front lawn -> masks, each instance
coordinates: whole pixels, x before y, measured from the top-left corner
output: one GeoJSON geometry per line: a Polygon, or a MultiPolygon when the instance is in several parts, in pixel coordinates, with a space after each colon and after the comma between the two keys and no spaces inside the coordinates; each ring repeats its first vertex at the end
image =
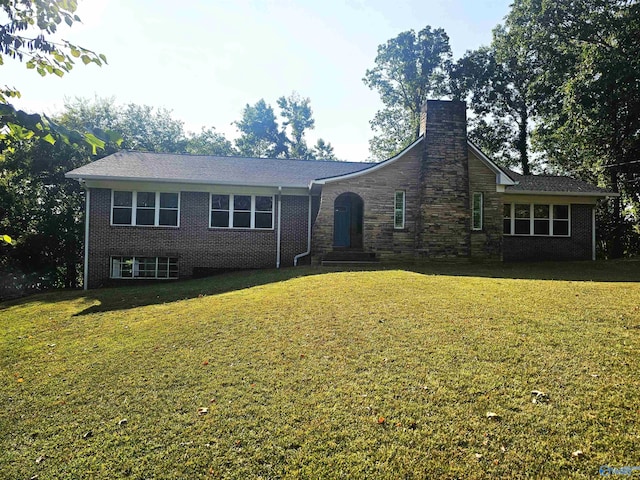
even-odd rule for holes
{"type": "Polygon", "coordinates": [[[343,272],[311,268],[233,274],[182,283],[40,295],[0,305],[0,477],[13,479],[150,478],[595,478],[601,467],[640,466],[640,267],[627,263],[554,265],[441,265],[418,271],[392,270],[343,272]]]}

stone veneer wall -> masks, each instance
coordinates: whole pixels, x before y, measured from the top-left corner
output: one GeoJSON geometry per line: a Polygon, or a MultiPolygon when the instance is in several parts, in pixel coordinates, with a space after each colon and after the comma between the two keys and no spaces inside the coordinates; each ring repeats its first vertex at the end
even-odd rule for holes
{"type": "MultiPolygon", "coordinates": [[[[117,283],[122,280],[109,279],[110,256],[169,256],[178,258],[179,278],[192,277],[194,267],[217,269],[274,268],[276,264],[277,229],[270,230],[230,229],[209,229],[209,194],[205,192],[181,192],[180,227],[110,226],[111,189],[91,189],[90,233],[89,246],[89,289],[111,283],[117,283]]],[[[308,196],[282,196],[281,262],[281,266],[291,266],[295,255],[304,252],[307,248],[308,196]]],[[[277,195],[274,210],[274,225],[277,225],[277,195]]]]}
{"type": "Polygon", "coordinates": [[[351,192],[359,195],[363,200],[363,250],[377,253],[379,259],[413,260],[415,248],[419,172],[422,152],[422,142],[405,152],[402,157],[374,171],[350,179],[323,184],[321,201],[313,230],[312,242],[314,259],[318,260],[333,248],[334,210],[335,199],[342,193],[351,192]],[[401,230],[394,229],[394,197],[397,190],[405,190],[405,228],[401,230]]]}
{"type": "Polygon", "coordinates": [[[483,229],[478,231],[471,229],[470,238],[471,258],[483,258],[500,259],[502,251],[503,219],[503,205],[502,194],[496,191],[496,174],[483,163],[476,155],[469,151],[469,177],[470,213],[471,215],[473,192],[483,192],[483,229]]]}
{"type": "Polygon", "coordinates": [[[428,100],[423,108],[426,122],[426,127],[421,175],[420,201],[420,212],[417,229],[417,253],[419,257],[431,258],[443,258],[466,257],[470,256],[470,215],[468,155],[466,129],[466,106],[464,102],[428,100]]]}

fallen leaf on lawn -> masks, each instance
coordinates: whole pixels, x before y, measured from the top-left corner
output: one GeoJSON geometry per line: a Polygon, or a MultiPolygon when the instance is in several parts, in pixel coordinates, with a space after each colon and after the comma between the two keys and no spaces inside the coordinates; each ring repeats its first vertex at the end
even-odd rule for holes
{"type": "Polygon", "coordinates": [[[504,454],[506,452],[506,448],[505,446],[501,446],[500,449],[504,454]]]}
{"type": "Polygon", "coordinates": [[[208,360],[206,360],[202,362],[202,365],[206,365],[205,366],[209,364],[208,360]]]}
{"type": "Polygon", "coordinates": [[[128,421],[125,417],[124,419],[119,420],[117,424],[120,426],[124,425],[128,423],[128,421]]]}
{"type": "Polygon", "coordinates": [[[92,437],[93,434],[92,431],[87,431],[83,436],[84,440],[85,439],[92,437]]]}
{"type": "Polygon", "coordinates": [[[378,424],[384,424],[386,420],[384,417],[380,416],[377,421],[378,424]]]}
{"type": "Polygon", "coordinates": [[[483,457],[483,455],[479,453],[477,453],[476,452],[475,457],[477,460],[481,460],[483,457]]]}
{"type": "Polygon", "coordinates": [[[489,419],[498,420],[501,418],[498,414],[494,412],[489,411],[486,413],[486,417],[489,419]]]}
{"type": "Polygon", "coordinates": [[[35,461],[36,464],[39,464],[44,461],[45,457],[46,456],[39,456],[35,461]]]}
{"type": "Polygon", "coordinates": [[[531,393],[532,397],[532,403],[546,403],[550,400],[547,394],[541,391],[537,390],[533,390],[531,393]]]}
{"type": "Polygon", "coordinates": [[[22,383],[24,380],[23,378],[18,378],[17,381],[18,383],[22,383]]]}
{"type": "Polygon", "coordinates": [[[584,452],[581,450],[577,450],[573,452],[572,455],[575,458],[579,458],[584,456],[584,452]]]}
{"type": "Polygon", "coordinates": [[[201,415],[206,415],[208,413],[209,409],[205,407],[202,407],[198,409],[198,414],[201,415]]]}

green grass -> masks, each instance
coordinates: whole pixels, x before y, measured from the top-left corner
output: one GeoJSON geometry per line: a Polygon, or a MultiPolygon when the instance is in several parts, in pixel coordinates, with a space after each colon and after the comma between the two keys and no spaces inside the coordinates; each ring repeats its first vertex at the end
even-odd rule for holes
{"type": "Polygon", "coordinates": [[[640,264],[623,262],[546,265],[433,265],[421,271],[390,270],[342,272],[310,268],[241,273],[180,283],[41,295],[0,305],[0,477],[10,478],[248,478],[595,478],[600,466],[640,466],[640,264]],[[545,391],[549,402],[532,403],[531,390],[545,391]],[[495,412],[499,419],[487,419],[487,412],[495,412]]]}

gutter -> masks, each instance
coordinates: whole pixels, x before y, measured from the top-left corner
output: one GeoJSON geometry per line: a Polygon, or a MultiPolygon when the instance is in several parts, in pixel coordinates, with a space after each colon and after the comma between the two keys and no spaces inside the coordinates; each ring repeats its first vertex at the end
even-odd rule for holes
{"type": "Polygon", "coordinates": [[[551,196],[557,196],[596,197],[600,198],[619,197],[620,195],[619,193],[611,192],[583,192],[541,191],[510,190],[506,190],[502,193],[509,195],[528,195],[551,196]]]}
{"type": "Polygon", "coordinates": [[[282,201],[281,203],[282,192],[282,188],[280,185],[278,188],[278,204],[277,233],[277,249],[276,264],[276,268],[279,269],[281,261],[281,209],[282,201]]]}
{"type": "Polygon", "coordinates": [[[304,252],[299,254],[294,257],[294,268],[297,264],[299,259],[308,255],[311,253],[311,236],[312,228],[311,230],[312,208],[312,196],[309,192],[308,215],[308,227],[307,250],[304,252]]]}
{"type": "Polygon", "coordinates": [[[90,223],[90,189],[86,187],[86,182],[81,178],[77,180],[85,190],[86,194],[85,209],[85,225],[84,248],[84,255],[83,278],[83,290],[88,290],[88,277],[89,269],[88,271],[89,261],[89,245],[90,223]]]}

